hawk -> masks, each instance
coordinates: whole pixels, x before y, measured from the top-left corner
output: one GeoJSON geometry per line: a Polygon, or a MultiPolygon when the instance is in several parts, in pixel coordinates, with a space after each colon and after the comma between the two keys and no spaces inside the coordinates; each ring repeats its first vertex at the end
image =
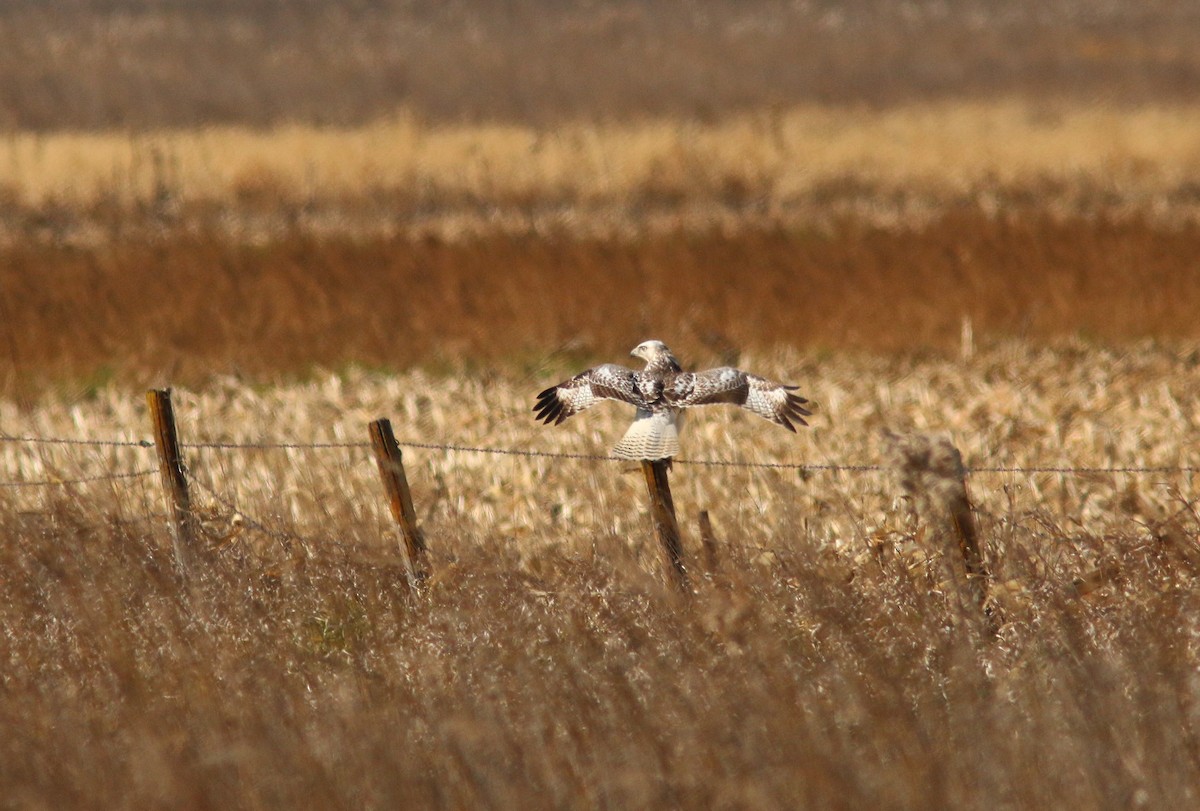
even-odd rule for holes
{"type": "Polygon", "coordinates": [[[700,372],[685,372],[665,344],[657,339],[638,344],[630,354],[646,361],[645,369],[637,371],[615,364],[604,364],[585,371],[540,393],[533,409],[538,420],[555,425],[607,398],[630,403],[637,408],[635,420],[613,451],[616,457],[640,460],[656,460],[674,457],[679,451],[677,421],[680,410],[702,405],[726,403],[740,406],[794,432],[794,423],[809,424],[802,418],[812,413],[803,406],[809,401],[793,393],[798,387],[779,383],[732,367],[722,367],[700,372]]]}

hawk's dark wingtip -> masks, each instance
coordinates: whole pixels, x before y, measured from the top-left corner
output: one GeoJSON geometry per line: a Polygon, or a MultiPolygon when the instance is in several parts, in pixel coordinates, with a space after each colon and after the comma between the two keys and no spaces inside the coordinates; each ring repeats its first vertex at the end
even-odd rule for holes
{"type": "Polygon", "coordinates": [[[809,425],[802,417],[807,416],[812,416],[813,412],[803,406],[810,401],[800,396],[792,394],[787,394],[787,415],[803,425],[809,425]]]}
{"type": "Polygon", "coordinates": [[[538,395],[538,399],[533,409],[536,414],[536,419],[548,425],[552,424],[557,425],[562,423],[570,414],[565,404],[558,396],[559,386],[554,386],[543,391],[538,395]]]}
{"type": "Polygon", "coordinates": [[[535,419],[550,424],[555,418],[559,416],[562,410],[562,405],[556,395],[556,387],[552,387],[541,392],[533,408],[536,415],[535,419]]]}

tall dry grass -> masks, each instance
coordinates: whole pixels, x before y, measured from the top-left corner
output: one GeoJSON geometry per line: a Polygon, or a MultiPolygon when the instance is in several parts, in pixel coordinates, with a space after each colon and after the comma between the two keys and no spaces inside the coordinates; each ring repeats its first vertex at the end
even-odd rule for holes
{"type": "Polygon", "coordinates": [[[1117,599],[1098,604],[1077,599],[1039,570],[1036,549],[1019,555],[1007,568],[1035,586],[1023,619],[996,647],[980,646],[961,610],[898,565],[755,567],[736,555],[731,580],[680,604],[630,570],[551,551],[540,574],[522,573],[505,547],[463,555],[421,603],[407,599],[397,563],[363,560],[334,548],[285,576],[227,554],[189,595],[173,581],[157,535],[95,522],[63,504],[42,521],[5,519],[4,569],[19,581],[0,610],[10,628],[2,708],[6,729],[0,771],[11,803],[37,807],[356,807],[416,803],[426,807],[755,807],[1030,808],[1054,806],[1189,808],[1197,801],[1193,561],[1169,551],[1133,547],[1121,557],[1129,584],[1117,599]]]}
{"type": "MultiPolygon", "coordinates": [[[[405,457],[437,570],[426,598],[409,595],[372,461],[365,450],[223,451],[187,449],[191,474],[218,494],[195,490],[212,558],[187,589],[176,581],[155,478],[46,489],[0,489],[0,556],[9,588],[0,610],[5,631],[0,778],[12,803],[40,807],[365,805],[679,807],[1191,807],[1197,796],[1197,522],[1192,478],[1178,475],[977,474],[970,482],[1003,622],[998,640],[987,642],[972,605],[959,601],[929,527],[916,520],[888,473],[832,474],[676,466],[673,478],[697,593],[679,599],[660,576],[638,476],[616,465],[410,450],[405,457]],[[716,569],[702,562],[693,522],[699,508],[711,509],[720,542],[716,569]]],[[[882,429],[949,431],[972,464],[1190,464],[1200,417],[1195,358],[1188,345],[1099,348],[1079,343],[978,345],[971,357],[760,354],[744,359],[753,368],[797,382],[820,406],[812,428],[797,437],[737,412],[699,413],[685,429],[685,455],[763,461],[874,461],[882,455],[882,429]]],[[[555,431],[532,423],[531,395],[553,376],[396,377],[358,373],[257,390],[232,382],[175,394],[183,439],[365,439],[366,420],[389,413],[402,436],[547,450],[603,451],[630,416],[614,406],[594,409],[555,431]]],[[[110,386],[85,403],[47,398],[31,409],[0,401],[0,420],[11,433],[137,438],[149,433],[137,391],[110,386]]],[[[152,462],[153,450],[1,444],[5,480],[113,472],[152,462]]]]}

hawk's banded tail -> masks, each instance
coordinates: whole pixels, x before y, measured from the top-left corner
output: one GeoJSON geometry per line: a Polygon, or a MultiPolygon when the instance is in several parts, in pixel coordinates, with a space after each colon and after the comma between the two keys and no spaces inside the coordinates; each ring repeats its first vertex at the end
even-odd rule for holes
{"type": "Polygon", "coordinates": [[[679,454],[677,413],[669,411],[649,412],[639,408],[635,420],[623,437],[612,450],[613,455],[624,459],[641,460],[657,460],[671,458],[679,454]]]}

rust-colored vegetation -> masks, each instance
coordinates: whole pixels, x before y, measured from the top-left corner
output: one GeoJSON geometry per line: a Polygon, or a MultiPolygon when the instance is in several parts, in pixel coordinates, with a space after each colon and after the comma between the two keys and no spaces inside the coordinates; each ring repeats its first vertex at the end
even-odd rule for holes
{"type": "Polygon", "coordinates": [[[1037,338],[1077,334],[1111,342],[1144,337],[1193,338],[1200,329],[1194,316],[1200,307],[1200,231],[1193,224],[1165,230],[1144,223],[1026,216],[1012,221],[971,210],[947,214],[924,227],[900,232],[846,222],[830,232],[745,230],[734,234],[668,234],[632,241],[497,235],[459,241],[296,237],[255,246],[198,236],[118,243],[92,250],[65,250],[39,244],[6,248],[0,266],[0,294],[5,310],[0,328],[0,383],[9,394],[67,380],[85,384],[114,376],[129,382],[198,383],[213,374],[276,375],[354,364],[380,367],[538,364],[562,349],[579,361],[616,357],[647,336],[662,336],[690,357],[714,358],[732,351],[790,345],[811,351],[944,349],[958,347],[965,318],[979,337],[1003,335],[1037,338]]]}

